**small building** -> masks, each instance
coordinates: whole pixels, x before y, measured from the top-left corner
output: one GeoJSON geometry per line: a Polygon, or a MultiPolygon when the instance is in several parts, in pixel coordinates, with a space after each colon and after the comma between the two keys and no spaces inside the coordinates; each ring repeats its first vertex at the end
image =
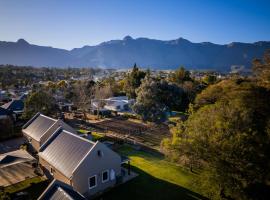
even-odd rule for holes
{"type": "MultiPolygon", "coordinates": [[[[135,102],[135,100],[133,99],[128,99],[128,97],[126,96],[119,96],[117,97],[113,97],[106,99],[96,99],[92,101],[91,105],[93,110],[95,110],[102,106],[103,109],[107,110],[120,112],[127,111],[131,111],[131,107],[135,102]]],[[[101,110],[100,108],[99,110],[101,110]]]]}
{"type": "Polygon", "coordinates": [[[41,195],[38,199],[39,200],[52,200],[56,199],[67,200],[85,200],[85,199],[81,194],[76,191],[74,191],[72,187],[60,181],[56,180],[54,180],[41,195]]]}
{"type": "Polygon", "coordinates": [[[27,122],[22,128],[23,135],[25,136],[36,152],[38,152],[40,148],[56,130],[60,127],[73,133],[76,133],[76,131],[66,123],[59,119],[57,120],[44,115],[40,113],[37,113],[34,117],[27,122]]]}
{"type": "Polygon", "coordinates": [[[71,186],[75,190],[87,198],[91,197],[114,186],[121,175],[121,157],[105,145],[98,141],[94,142],[81,137],[60,128],[47,140],[47,142],[41,146],[39,154],[39,162],[48,177],[52,177],[71,186]]]}
{"type": "Polygon", "coordinates": [[[21,115],[23,112],[24,108],[24,104],[23,100],[17,99],[13,99],[13,100],[1,106],[1,107],[11,111],[15,113],[17,114],[15,115],[21,115]]]}
{"type": "Polygon", "coordinates": [[[109,110],[121,112],[119,111],[130,111],[131,109],[131,105],[133,105],[135,101],[134,99],[128,99],[128,97],[126,96],[121,96],[117,97],[113,97],[106,99],[105,100],[106,104],[105,104],[104,108],[109,110]]]}
{"type": "Polygon", "coordinates": [[[5,187],[25,180],[37,176],[37,175],[33,166],[36,162],[37,163],[36,159],[31,156],[27,151],[23,150],[15,150],[17,151],[7,152],[9,153],[0,154],[0,188],[1,186],[5,187]]]}

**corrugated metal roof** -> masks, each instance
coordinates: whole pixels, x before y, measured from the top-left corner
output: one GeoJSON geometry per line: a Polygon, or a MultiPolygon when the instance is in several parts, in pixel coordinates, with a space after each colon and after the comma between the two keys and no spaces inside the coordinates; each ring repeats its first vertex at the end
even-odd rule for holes
{"type": "Polygon", "coordinates": [[[85,198],[75,191],[69,186],[63,183],[58,181],[54,181],[46,190],[44,194],[38,199],[41,200],[84,200],[85,198]]]}
{"type": "Polygon", "coordinates": [[[0,154],[0,168],[8,166],[15,164],[24,162],[33,161],[35,160],[27,151],[23,150],[17,150],[15,151],[9,152],[2,154],[0,154]]]}
{"type": "Polygon", "coordinates": [[[59,127],[63,127],[61,128],[72,133],[75,133],[76,135],[76,131],[74,129],[64,122],[62,120],[58,119],[45,133],[40,137],[42,137],[42,141],[41,144],[42,142],[41,146],[46,140],[47,142],[47,140],[59,127]]]}
{"type": "Polygon", "coordinates": [[[40,141],[41,136],[56,122],[56,120],[48,117],[44,115],[41,114],[24,129],[23,128],[23,132],[32,138],[38,141],[40,141]]]}
{"type": "Polygon", "coordinates": [[[74,134],[64,130],[60,129],[52,139],[45,144],[45,147],[42,147],[40,151],[39,156],[45,160],[54,167],[67,177],[70,178],[73,171],[84,158],[85,156],[91,149],[95,143],[80,137],[74,134]]]}

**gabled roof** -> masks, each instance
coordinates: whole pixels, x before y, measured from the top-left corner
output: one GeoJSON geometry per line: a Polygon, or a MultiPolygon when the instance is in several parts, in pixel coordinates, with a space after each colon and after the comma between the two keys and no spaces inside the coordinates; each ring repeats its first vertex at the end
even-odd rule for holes
{"type": "Polygon", "coordinates": [[[68,178],[71,178],[73,172],[84,158],[89,153],[96,143],[93,142],[78,136],[70,132],[63,130],[60,127],[47,141],[40,149],[39,156],[46,161],[52,166],[54,167],[64,175],[68,178]]]}
{"type": "Polygon", "coordinates": [[[0,168],[15,164],[24,162],[33,161],[35,160],[29,153],[24,150],[17,150],[15,151],[14,151],[3,154],[0,155],[0,168]]]}
{"type": "Polygon", "coordinates": [[[79,193],[75,191],[74,191],[72,187],[64,183],[57,180],[54,180],[47,188],[38,199],[39,200],[85,200],[85,198],[79,193]]]}
{"type": "Polygon", "coordinates": [[[40,141],[40,139],[45,132],[54,124],[57,120],[54,119],[39,113],[37,113],[31,120],[24,125],[22,130],[25,134],[38,141],[40,141]]]}
{"type": "Polygon", "coordinates": [[[1,106],[1,107],[15,112],[18,111],[22,111],[24,108],[24,102],[21,100],[17,99],[13,99],[13,100],[1,106]]]}

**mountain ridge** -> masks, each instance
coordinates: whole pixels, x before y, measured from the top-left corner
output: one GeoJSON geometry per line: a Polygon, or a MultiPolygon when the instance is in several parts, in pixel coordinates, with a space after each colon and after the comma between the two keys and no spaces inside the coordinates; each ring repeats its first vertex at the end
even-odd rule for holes
{"type": "Polygon", "coordinates": [[[25,39],[20,39],[16,42],[12,42],[0,41],[0,64],[10,64],[22,66],[66,67],[92,67],[115,68],[127,68],[131,66],[136,62],[140,67],[149,67],[155,69],[174,69],[179,66],[182,65],[189,69],[211,69],[219,71],[229,71],[232,66],[244,66],[249,69],[254,58],[261,58],[264,52],[270,48],[270,41],[261,41],[250,43],[236,42],[232,42],[228,44],[216,44],[209,42],[194,43],[181,37],[173,40],[159,40],[140,37],[135,39],[128,35],[122,39],[106,41],[96,45],[86,45],[82,47],[68,50],[46,46],[41,46],[28,43],[25,39]]]}

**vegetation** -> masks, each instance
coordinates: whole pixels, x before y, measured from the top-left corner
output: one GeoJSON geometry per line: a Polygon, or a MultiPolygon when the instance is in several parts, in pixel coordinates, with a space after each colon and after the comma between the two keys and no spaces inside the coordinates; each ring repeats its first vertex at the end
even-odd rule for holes
{"type": "Polygon", "coordinates": [[[197,175],[190,173],[187,169],[183,168],[165,160],[161,155],[143,152],[144,151],[138,151],[133,149],[128,146],[123,146],[125,147],[120,148],[119,153],[127,156],[131,159],[132,171],[133,171],[139,174],[139,176],[129,182],[115,188],[109,192],[104,194],[101,198],[106,199],[147,199],[151,200],[172,199],[185,199],[189,200],[198,199],[205,199],[194,191],[197,190],[193,187],[192,180],[197,179],[197,175]]]}
{"type": "Polygon", "coordinates": [[[25,106],[23,116],[28,119],[30,118],[38,112],[42,112],[44,114],[49,115],[53,113],[57,110],[55,99],[53,97],[51,93],[47,92],[45,90],[41,90],[34,92],[29,95],[28,96],[25,102],[25,106]]]}
{"type": "Polygon", "coordinates": [[[163,122],[167,119],[167,114],[173,109],[181,104],[183,94],[183,90],[176,85],[175,84],[171,84],[164,80],[160,80],[147,76],[143,81],[141,85],[137,91],[137,97],[136,102],[133,108],[136,113],[141,116],[142,120],[146,121],[146,120],[158,123],[163,122]]]}
{"type": "Polygon", "coordinates": [[[135,92],[137,88],[141,85],[141,82],[144,78],[146,74],[144,71],[140,71],[135,62],[135,64],[133,68],[131,73],[127,75],[127,76],[124,83],[124,90],[126,94],[129,98],[136,98],[136,92],[135,92]]]}
{"type": "Polygon", "coordinates": [[[270,174],[268,169],[270,165],[270,158],[269,154],[270,148],[270,119],[269,115],[270,111],[270,95],[267,82],[269,77],[265,75],[269,69],[269,65],[264,64],[264,68],[257,75],[256,79],[246,79],[236,78],[222,81],[209,87],[197,96],[193,106],[191,106],[189,118],[184,122],[178,122],[176,126],[171,128],[173,137],[170,139],[165,139],[162,144],[164,150],[168,156],[175,161],[189,165],[191,171],[195,168],[201,168],[202,172],[198,182],[198,186],[203,194],[212,199],[265,199],[269,194],[270,189],[269,180],[270,174]]]}

